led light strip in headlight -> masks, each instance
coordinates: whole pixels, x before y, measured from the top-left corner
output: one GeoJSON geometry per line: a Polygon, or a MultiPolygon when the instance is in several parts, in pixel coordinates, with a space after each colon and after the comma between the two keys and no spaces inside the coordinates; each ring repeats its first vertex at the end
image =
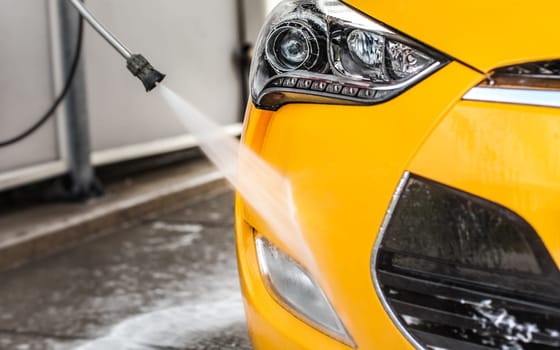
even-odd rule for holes
{"type": "Polygon", "coordinates": [[[307,102],[349,104],[373,104],[386,101],[398,95],[449,61],[446,57],[392,30],[336,0],[286,0],[273,10],[261,32],[257,41],[251,73],[251,92],[255,106],[274,110],[289,102],[307,102]]]}
{"type": "Polygon", "coordinates": [[[469,91],[462,99],[467,100],[489,102],[495,102],[550,107],[560,107],[560,60],[554,61],[547,61],[516,65],[498,69],[491,75],[491,77],[469,91]]]}

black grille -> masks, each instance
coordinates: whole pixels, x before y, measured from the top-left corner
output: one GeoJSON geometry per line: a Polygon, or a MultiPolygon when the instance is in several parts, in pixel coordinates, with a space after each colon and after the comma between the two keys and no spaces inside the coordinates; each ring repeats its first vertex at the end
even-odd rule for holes
{"type": "Polygon", "coordinates": [[[397,194],[398,200],[381,235],[373,262],[375,279],[382,298],[399,327],[418,345],[427,349],[541,349],[560,349],[560,281],[558,269],[535,232],[524,220],[510,211],[495,204],[416,176],[410,176],[397,194]],[[475,240],[466,242],[465,236],[475,240]]]}

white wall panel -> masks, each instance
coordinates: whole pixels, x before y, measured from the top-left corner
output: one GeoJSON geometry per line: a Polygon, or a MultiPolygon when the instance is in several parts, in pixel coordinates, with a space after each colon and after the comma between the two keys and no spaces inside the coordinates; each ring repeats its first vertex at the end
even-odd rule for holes
{"type": "MultiPolygon", "coordinates": [[[[238,46],[237,18],[235,1],[229,0],[195,1],[173,0],[158,1],[148,0],[96,0],[87,2],[92,12],[132,50],[145,55],[155,67],[168,75],[166,83],[208,115],[223,124],[230,124],[238,121],[241,101],[239,75],[233,59],[234,53],[238,46]]],[[[151,94],[146,94],[140,82],[131,76],[126,69],[124,60],[93,32],[87,30],[85,47],[87,96],[93,147],[96,152],[180,136],[185,132],[179,122],[168,111],[156,89],[151,94]]]]}
{"type": "Polygon", "coordinates": [[[277,4],[281,2],[281,0],[265,0],[266,2],[266,9],[267,13],[271,11],[277,4]]]}
{"type": "MultiPolygon", "coordinates": [[[[88,0],[87,5],[101,21],[135,52],[144,54],[159,69],[168,75],[166,83],[208,115],[235,131],[242,107],[239,73],[234,58],[239,43],[237,1],[231,0],[190,1],[180,0],[88,0]]],[[[129,73],[122,58],[95,33],[87,25],[82,55],[85,65],[86,91],[93,151],[92,158],[95,164],[103,164],[190,147],[193,143],[178,121],[171,115],[156,91],[146,95],[140,82],[129,73]]],[[[51,104],[63,80],[60,64],[60,39],[57,5],[59,0],[4,0],[0,20],[0,130],[0,141],[16,135],[34,123],[51,104]]],[[[0,190],[39,180],[66,172],[67,167],[65,159],[65,124],[62,117],[57,115],[29,138],[9,148],[0,148],[0,190]]],[[[266,12],[267,0],[245,0],[246,40],[253,43],[266,12]]]]}
{"type": "MultiPolygon", "coordinates": [[[[47,0],[3,0],[1,4],[3,9],[0,15],[0,71],[0,141],[10,138],[24,131],[37,121],[53,101],[52,72],[47,4],[47,0]]],[[[12,146],[5,148],[0,148],[0,172],[13,171],[26,167],[56,161],[59,157],[56,127],[56,122],[52,119],[32,136],[12,146]]]]}

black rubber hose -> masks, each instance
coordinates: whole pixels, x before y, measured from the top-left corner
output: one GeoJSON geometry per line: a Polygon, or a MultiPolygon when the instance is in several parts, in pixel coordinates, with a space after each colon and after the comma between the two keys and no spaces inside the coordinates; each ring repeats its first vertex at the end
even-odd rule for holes
{"type": "Polygon", "coordinates": [[[4,141],[0,141],[0,148],[12,145],[28,137],[40,128],[43,124],[49,120],[66,96],[70,89],[79,64],[82,48],[84,20],[80,14],[77,42],[72,65],[62,91],[44,115],[34,124],[29,128],[20,134],[10,139],[4,141]]]}

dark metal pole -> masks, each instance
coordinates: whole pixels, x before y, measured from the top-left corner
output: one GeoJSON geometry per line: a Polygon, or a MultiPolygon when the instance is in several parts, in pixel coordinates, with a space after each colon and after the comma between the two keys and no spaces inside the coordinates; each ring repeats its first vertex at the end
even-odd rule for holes
{"type": "Polygon", "coordinates": [[[243,121],[245,110],[249,95],[249,68],[251,60],[250,55],[252,45],[248,42],[247,37],[246,20],[247,20],[244,0],[236,0],[237,14],[237,18],[238,46],[238,50],[236,54],[236,59],[239,69],[241,89],[241,103],[240,120],[243,121]]]}
{"type": "MultiPolygon", "coordinates": [[[[102,188],[95,175],[90,158],[91,151],[86,92],[83,59],[78,68],[71,88],[66,99],[66,106],[67,116],[66,120],[67,132],[67,150],[69,166],[69,183],[67,188],[69,199],[81,200],[90,198],[102,194],[102,188]]],[[[61,23],[61,40],[64,74],[67,75],[75,48],[79,26],[80,17],[72,7],[64,0],[58,1],[61,23]]]]}

